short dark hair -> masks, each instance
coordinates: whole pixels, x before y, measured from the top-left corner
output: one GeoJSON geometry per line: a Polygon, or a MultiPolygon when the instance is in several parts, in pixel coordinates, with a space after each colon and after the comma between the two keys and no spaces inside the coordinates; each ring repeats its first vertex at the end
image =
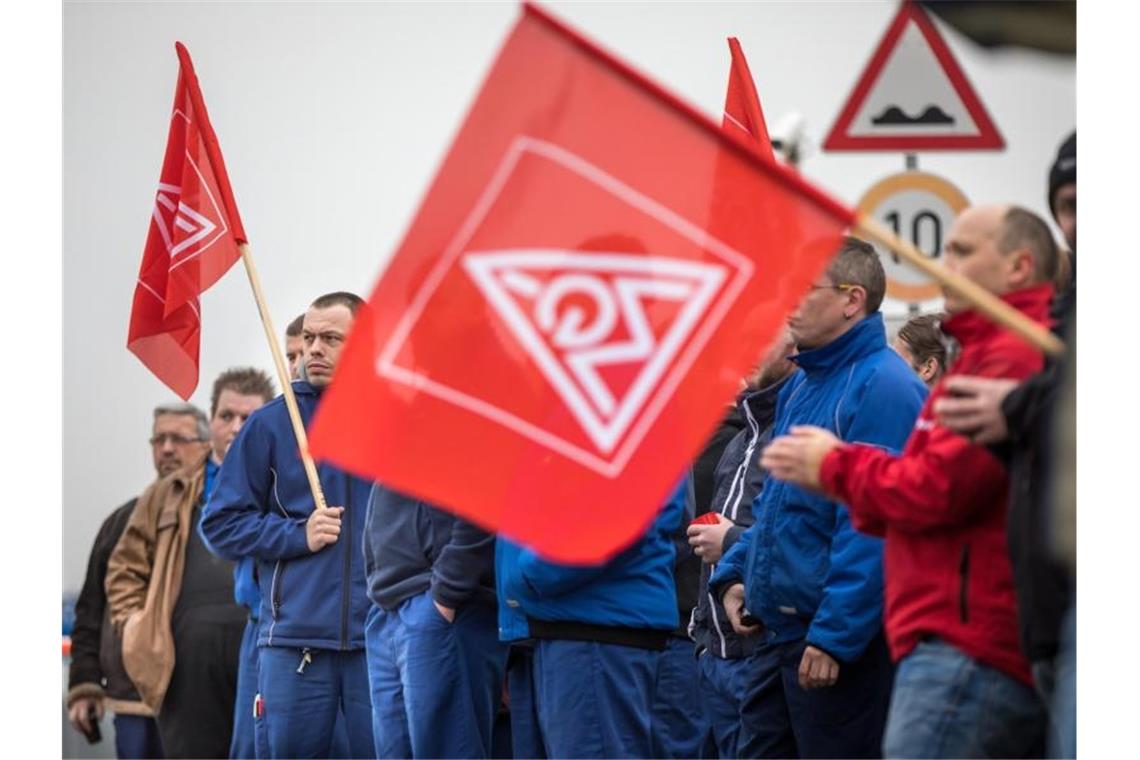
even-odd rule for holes
{"type": "Polygon", "coordinates": [[[309,308],[326,309],[338,305],[342,305],[348,308],[354,317],[359,307],[365,302],[362,298],[353,293],[345,291],[338,291],[325,294],[314,300],[309,308]]]}
{"type": "Polygon", "coordinates": [[[862,286],[866,293],[865,310],[866,316],[878,311],[885,295],[886,287],[885,273],[879,255],[871,244],[853,236],[847,236],[827,269],[827,274],[835,285],[849,284],[862,286]]]}
{"type": "Polygon", "coordinates": [[[1035,261],[1035,282],[1053,282],[1057,276],[1058,262],[1058,250],[1052,234],[1046,222],[1037,215],[1021,207],[1012,206],[1004,216],[998,246],[1000,251],[1005,254],[1021,248],[1029,249],[1035,261]]]}
{"type": "Polygon", "coordinates": [[[296,337],[301,336],[304,316],[303,312],[290,322],[287,327],[285,333],[285,337],[296,337]]]}
{"type": "Polygon", "coordinates": [[[250,367],[228,369],[219,375],[213,385],[211,394],[210,419],[216,414],[219,399],[222,392],[227,389],[241,395],[260,395],[266,403],[276,395],[273,383],[269,376],[262,370],[250,367]]]}
{"type": "Polygon", "coordinates": [[[940,326],[944,315],[938,314],[930,314],[913,317],[901,327],[897,337],[904,343],[918,365],[924,364],[928,359],[933,358],[937,361],[940,373],[946,369],[948,353],[944,337],[940,326]]]}

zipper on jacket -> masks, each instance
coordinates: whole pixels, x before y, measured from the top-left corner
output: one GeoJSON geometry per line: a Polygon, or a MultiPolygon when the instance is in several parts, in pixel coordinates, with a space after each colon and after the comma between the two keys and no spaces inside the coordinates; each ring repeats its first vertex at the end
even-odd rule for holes
{"type": "Polygon", "coordinates": [[[958,570],[960,583],[959,596],[959,614],[961,622],[968,623],[968,613],[967,594],[969,574],[969,559],[970,561],[969,543],[963,545],[960,556],[959,566],[958,570]]]}
{"type": "Polygon", "coordinates": [[[351,528],[352,514],[352,486],[351,477],[346,472],[345,476],[346,484],[346,501],[344,513],[345,517],[345,529],[343,533],[347,540],[347,544],[343,547],[344,557],[344,574],[342,588],[342,628],[341,647],[343,651],[348,649],[349,592],[351,585],[351,542],[352,532],[351,528]]]}
{"type": "Polygon", "coordinates": [[[283,563],[279,560],[276,564],[271,585],[272,591],[272,610],[274,619],[278,618],[281,606],[281,592],[283,572],[283,563]]]}

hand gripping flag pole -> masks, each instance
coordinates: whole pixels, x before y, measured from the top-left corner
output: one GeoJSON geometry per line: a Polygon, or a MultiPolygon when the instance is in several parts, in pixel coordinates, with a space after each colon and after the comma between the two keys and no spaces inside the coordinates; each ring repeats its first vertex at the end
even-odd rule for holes
{"type": "Polygon", "coordinates": [[[240,256],[245,266],[272,356],[316,509],[327,508],[288,373],[235,202],[218,142],[211,125],[188,50],[176,41],[180,70],[170,133],[154,215],[136,291],[128,347],[166,384],[187,399],[197,385],[199,328],[198,295],[215,282],[240,256]]]}
{"type": "MultiPolygon", "coordinates": [[[[239,241],[238,247],[247,273],[281,386],[301,458],[317,510],[326,509],[326,503],[314,462],[309,452],[307,437],[277,336],[261,286],[248,242],[243,239],[239,241]]],[[[176,43],[176,48],[187,82],[188,93],[201,120],[201,129],[208,156],[218,175],[225,178],[224,194],[232,211],[236,216],[236,206],[233,202],[225,169],[217,139],[209,120],[202,95],[189,53],[181,43],[176,43]]]]}

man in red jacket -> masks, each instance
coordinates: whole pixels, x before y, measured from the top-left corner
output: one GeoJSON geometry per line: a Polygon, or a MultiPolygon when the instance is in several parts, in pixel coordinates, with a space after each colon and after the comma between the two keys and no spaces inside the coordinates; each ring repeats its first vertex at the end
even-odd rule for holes
{"type": "MultiPolygon", "coordinates": [[[[946,390],[942,382],[931,393],[901,456],[867,445],[844,444],[823,429],[802,427],[771,443],[761,461],[772,476],[823,492],[847,504],[856,529],[885,537],[886,628],[893,657],[899,661],[884,742],[887,757],[1023,757],[1042,748],[1047,716],[1033,687],[1030,666],[1020,646],[1017,608],[1006,535],[1008,479],[1004,465],[990,450],[936,423],[931,406],[946,390]]],[[[1047,323],[1058,253],[1047,225],[1035,215],[1018,207],[987,206],[966,209],[953,226],[944,253],[945,267],[973,281],[1038,322],[1047,323]]],[[[947,319],[942,328],[961,343],[961,355],[949,373],[1021,380],[1042,368],[1042,356],[1035,348],[973,310],[958,296],[946,292],[947,319]]]]}

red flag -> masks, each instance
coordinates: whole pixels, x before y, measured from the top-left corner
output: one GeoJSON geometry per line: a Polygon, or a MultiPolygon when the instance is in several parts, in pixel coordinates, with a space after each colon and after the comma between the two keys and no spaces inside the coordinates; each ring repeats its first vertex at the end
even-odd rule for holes
{"type": "Polygon", "coordinates": [[[736,129],[741,134],[754,141],[764,156],[774,160],[773,151],[760,102],[750,70],[739,42],[735,37],[729,37],[728,42],[731,55],[731,65],[723,118],[723,127],[736,129]]]}
{"type": "Polygon", "coordinates": [[[198,296],[218,280],[241,255],[237,245],[246,239],[217,141],[209,120],[188,52],[181,43],[175,43],[180,65],[165,156],[133,301],[127,346],[152,372],[183,399],[189,399],[197,385],[200,327],[198,296]]]}
{"type": "Polygon", "coordinates": [[[449,509],[565,563],[607,559],[641,534],[702,445],[746,372],[780,330],[788,313],[837,248],[853,213],[757,153],[754,146],[729,133],[531,5],[526,4],[406,235],[357,320],[310,434],[313,454],[449,509]],[[744,197],[762,199],[772,214],[718,214],[713,200],[732,186],[744,197]],[[768,217],[796,219],[795,225],[774,226],[768,217]]]}

